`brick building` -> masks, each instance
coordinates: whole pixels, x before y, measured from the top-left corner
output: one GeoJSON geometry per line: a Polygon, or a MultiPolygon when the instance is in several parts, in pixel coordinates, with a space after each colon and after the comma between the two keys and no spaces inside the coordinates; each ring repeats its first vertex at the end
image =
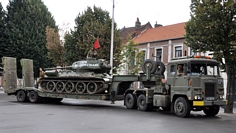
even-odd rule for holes
{"type": "Polygon", "coordinates": [[[178,23],[176,24],[164,26],[160,26],[150,29],[148,29],[143,32],[138,36],[133,39],[135,43],[139,44],[138,48],[139,48],[140,51],[144,51],[145,55],[145,59],[152,59],[156,60],[157,59],[151,55],[157,56],[161,55],[161,60],[166,66],[168,62],[171,58],[186,56],[191,55],[192,55],[191,49],[184,44],[185,39],[184,36],[186,34],[184,26],[185,26],[185,23],[178,23]]]}

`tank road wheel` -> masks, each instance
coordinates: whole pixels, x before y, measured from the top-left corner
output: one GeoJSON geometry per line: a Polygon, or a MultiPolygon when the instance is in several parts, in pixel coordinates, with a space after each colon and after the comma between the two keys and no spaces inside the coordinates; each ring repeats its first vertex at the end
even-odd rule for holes
{"type": "Polygon", "coordinates": [[[82,82],[78,82],[75,87],[77,92],[81,94],[85,92],[86,88],[86,84],[82,82]]]}
{"type": "Polygon", "coordinates": [[[40,87],[46,90],[46,88],[47,82],[45,81],[41,81],[40,83],[40,87]]]}
{"type": "Polygon", "coordinates": [[[218,114],[220,109],[219,105],[212,105],[214,106],[204,107],[203,112],[208,116],[214,116],[218,114]]]}
{"type": "Polygon", "coordinates": [[[49,81],[47,84],[47,89],[49,92],[53,92],[55,90],[56,86],[54,82],[53,81],[49,81]]]}
{"type": "Polygon", "coordinates": [[[155,72],[157,68],[157,63],[154,61],[150,59],[145,60],[142,64],[142,69],[145,74],[146,72],[146,68],[149,64],[150,72],[151,74],[155,73],[155,72]]]}
{"type": "Polygon", "coordinates": [[[21,90],[20,89],[17,93],[17,101],[22,102],[26,102],[27,100],[27,96],[25,91],[21,90]]]}
{"type": "Polygon", "coordinates": [[[184,118],[189,116],[191,110],[189,109],[191,109],[190,104],[187,100],[187,99],[182,97],[178,97],[175,102],[174,105],[174,109],[175,113],[178,117],[182,117],[184,118]]]}
{"type": "Polygon", "coordinates": [[[97,89],[96,93],[104,91],[106,89],[103,87],[107,87],[104,85],[104,82],[99,82],[95,83],[97,84],[97,89]]]}
{"type": "Polygon", "coordinates": [[[139,110],[144,111],[148,111],[152,110],[153,107],[152,104],[148,104],[146,101],[146,96],[143,94],[142,94],[138,96],[137,103],[139,110]]]}
{"type": "Polygon", "coordinates": [[[130,93],[128,93],[125,97],[125,102],[124,100],[126,108],[129,109],[137,109],[137,97],[134,95],[130,93]]]}
{"type": "Polygon", "coordinates": [[[65,89],[67,93],[70,93],[74,91],[74,84],[71,82],[67,82],[65,85],[65,89]]]}
{"type": "Polygon", "coordinates": [[[99,89],[103,89],[104,85],[104,83],[102,82],[98,82],[97,84],[99,89]]]}
{"type": "Polygon", "coordinates": [[[61,93],[62,92],[63,92],[65,88],[65,84],[61,81],[58,81],[56,84],[56,91],[61,93]]]}
{"type": "Polygon", "coordinates": [[[89,82],[87,85],[87,91],[89,94],[93,94],[96,93],[97,89],[97,84],[93,82],[89,82]]]}
{"type": "Polygon", "coordinates": [[[33,103],[36,103],[40,101],[40,97],[38,95],[35,91],[31,91],[29,94],[29,101],[33,103]]]}

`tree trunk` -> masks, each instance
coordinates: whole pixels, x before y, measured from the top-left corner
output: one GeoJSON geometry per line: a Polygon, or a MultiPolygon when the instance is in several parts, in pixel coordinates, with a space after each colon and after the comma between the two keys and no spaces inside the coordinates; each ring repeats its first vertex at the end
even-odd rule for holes
{"type": "Polygon", "coordinates": [[[227,81],[226,97],[226,100],[228,100],[228,105],[226,105],[226,107],[224,111],[224,113],[233,113],[234,98],[235,92],[235,82],[234,84],[235,78],[235,72],[232,66],[231,68],[230,65],[226,65],[227,81]]]}

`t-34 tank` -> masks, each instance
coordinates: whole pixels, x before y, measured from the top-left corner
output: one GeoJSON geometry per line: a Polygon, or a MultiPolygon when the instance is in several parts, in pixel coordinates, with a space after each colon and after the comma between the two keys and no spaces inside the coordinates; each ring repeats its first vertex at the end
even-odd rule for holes
{"type": "Polygon", "coordinates": [[[111,68],[110,64],[108,64],[106,60],[102,59],[88,58],[85,60],[78,61],[74,62],[71,66],[62,67],[58,68],[46,68],[45,75],[45,77],[41,79],[40,86],[44,91],[52,92],[65,93],[86,94],[92,94],[101,93],[105,92],[108,88],[111,81],[111,77],[108,74],[111,68]]]}

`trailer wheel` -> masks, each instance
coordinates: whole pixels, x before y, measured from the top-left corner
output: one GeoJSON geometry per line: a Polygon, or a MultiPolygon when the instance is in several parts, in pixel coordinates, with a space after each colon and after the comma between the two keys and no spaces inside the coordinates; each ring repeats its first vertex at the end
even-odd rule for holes
{"type": "Polygon", "coordinates": [[[130,93],[128,93],[125,97],[125,105],[127,109],[137,109],[137,97],[134,95],[130,93]]]}
{"type": "Polygon", "coordinates": [[[35,91],[31,91],[29,94],[29,101],[33,103],[36,103],[40,101],[40,97],[38,95],[35,91]]]}
{"type": "Polygon", "coordinates": [[[146,72],[146,68],[149,64],[150,72],[151,74],[155,73],[155,72],[157,68],[157,64],[154,60],[150,59],[145,60],[142,64],[142,69],[145,74],[146,72]]]}
{"type": "Polygon", "coordinates": [[[205,107],[203,108],[203,112],[208,116],[214,116],[218,114],[220,109],[219,105],[212,105],[214,106],[205,107]]]}
{"type": "Polygon", "coordinates": [[[148,104],[146,101],[146,96],[144,94],[140,94],[142,95],[139,95],[137,102],[137,103],[139,110],[144,111],[148,111],[152,110],[153,106],[152,104],[148,104]]]}
{"type": "Polygon", "coordinates": [[[191,109],[190,104],[187,100],[187,99],[182,97],[178,97],[175,102],[174,104],[174,108],[175,114],[179,117],[180,117],[184,118],[189,116],[191,109]]]}
{"type": "Polygon", "coordinates": [[[21,90],[20,89],[17,93],[17,101],[22,102],[26,102],[27,100],[27,96],[25,91],[21,90]]]}

